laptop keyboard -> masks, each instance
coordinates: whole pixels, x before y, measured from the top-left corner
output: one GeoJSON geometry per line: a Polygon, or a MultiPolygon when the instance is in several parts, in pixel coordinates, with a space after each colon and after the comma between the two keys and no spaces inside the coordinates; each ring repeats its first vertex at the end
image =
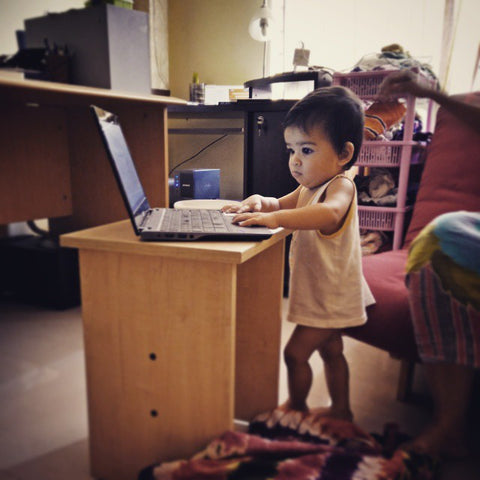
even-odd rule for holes
{"type": "Polygon", "coordinates": [[[190,210],[184,209],[178,210],[168,209],[165,213],[161,227],[161,231],[174,232],[186,232],[226,233],[238,230],[238,226],[232,226],[231,221],[231,217],[227,216],[216,210],[204,210],[198,209],[190,210]]]}

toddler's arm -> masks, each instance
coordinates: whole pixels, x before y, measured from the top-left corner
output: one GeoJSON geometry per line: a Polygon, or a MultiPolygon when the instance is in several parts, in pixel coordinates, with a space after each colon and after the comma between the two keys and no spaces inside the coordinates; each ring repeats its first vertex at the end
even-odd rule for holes
{"type": "Polygon", "coordinates": [[[274,197],[267,197],[257,194],[248,197],[240,203],[225,205],[222,209],[223,212],[228,213],[238,213],[238,214],[246,212],[271,212],[287,208],[295,208],[299,192],[299,187],[296,190],[285,196],[278,199],[274,197]]]}
{"type": "Polygon", "coordinates": [[[351,204],[355,190],[352,181],[346,178],[339,178],[329,185],[323,201],[315,204],[299,208],[287,208],[269,212],[260,212],[240,213],[232,220],[242,226],[261,225],[270,228],[282,227],[293,230],[318,230],[325,234],[331,234],[337,231],[341,226],[351,204]]]}

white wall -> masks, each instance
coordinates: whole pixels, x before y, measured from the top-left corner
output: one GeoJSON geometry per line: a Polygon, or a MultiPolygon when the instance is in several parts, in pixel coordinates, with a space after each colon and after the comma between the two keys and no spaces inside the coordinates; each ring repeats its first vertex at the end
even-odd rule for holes
{"type": "Polygon", "coordinates": [[[251,16],[261,4],[261,0],[168,0],[170,71],[170,86],[173,96],[188,98],[188,86],[192,79],[193,72],[198,72],[201,82],[213,84],[234,85],[243,84],[246,80],[262,77],[263,53],[263,43],[255,41],[249,36],[248,27],[251,16]]]}
{"type": "Polygon", "coordinates": [[[480,47],[480,0],[462,0],[459,4],[460,8],[460,12],[456,29],[455,43],[451,60],[449,74],[446,86],[446,90],[451,93],[461,93],[473,90],[480,90],[480,72],[478,72],[476,82],[473,89],[471,87],[475,60],[480,47]]]}
{"type": "MultiPolygon", "coordinates": [[[[284,33],[285,40],[284,63],[282,57],[281,34],[272,44],[273,72],[287,71],[292,69],[293,50],[301,46],[301,42],[305,42],[305,48],[311,49],[310,64],[329,67],[339,71],[350,71],[363,55],[371,53],[379,53],[382,47],[394,43],[398,43],[415,58],[431,65],[435,73],[439,73],[445,2],[441,0],[385,0],[381,2],[373,0],[272,0],[273,7],[281,14],[284,5],[286,18],[284,33]]],[[[454,47],[449,74],[445,87],[451,94],[470,90],[473,68],[480,41],[480,0],[455,0],[458,15],[454,47]]]]}
{"type": "Polygon", "coordinates": [[[74,8],[82,8],[86,0],[0,0],[0,54],[12,54],[17,52],[18,48],[16,40],[15,31],[24,29],[24,19],[32,18],[45,15],[47,13],[62,12],[74,8]]]}

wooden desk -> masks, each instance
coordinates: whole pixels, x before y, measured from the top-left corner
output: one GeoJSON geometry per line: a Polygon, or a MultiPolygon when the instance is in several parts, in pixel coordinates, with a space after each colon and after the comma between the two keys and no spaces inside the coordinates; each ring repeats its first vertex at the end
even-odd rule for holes
{"type": "Polygon", "coordinates": [[[138,95],[126,92],[41,81],[17,79],[0,72],[0,224],[42,218],[51,218],[50,227],[53,233],[61,233],[103,224],[125,218],[125,209],[88,106],[93,103],[119,115],[142,182],[153,205],[164,206],[168,205],[167,174],[167,129],[166,104],[183,104],[183,100],[167,97],[138,95]]]}
{"type": "Polygon", "coordinates": [[[263,242],[209,242],[173,243],[141,242],[134,236],[130,222],[124,221],[61,236],[61,245],[79,248],[87,380],[91,462],[91,472],[94,477],[110,480],[133,480],[141,468],[158,461],[189,457],[215,436],[232,427],[234,418],[247,419],[277,405],[284,240],[288,232],[282,232],[263,242]]]}

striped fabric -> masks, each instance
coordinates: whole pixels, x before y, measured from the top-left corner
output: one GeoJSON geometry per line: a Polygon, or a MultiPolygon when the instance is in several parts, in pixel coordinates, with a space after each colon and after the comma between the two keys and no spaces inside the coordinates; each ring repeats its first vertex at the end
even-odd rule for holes
{"type": "Polygon", "coordinates": [[[419,354],[424,362],[445,362],[452,363],[480,368],[480,312],[474,309],[470,304],[466,305],[459,302],[449,293],[443,289],[439,278],[432,268],[430,262],[417,271],[412,272],[407,275],[407,285],[411,312],[419,354]]]}

